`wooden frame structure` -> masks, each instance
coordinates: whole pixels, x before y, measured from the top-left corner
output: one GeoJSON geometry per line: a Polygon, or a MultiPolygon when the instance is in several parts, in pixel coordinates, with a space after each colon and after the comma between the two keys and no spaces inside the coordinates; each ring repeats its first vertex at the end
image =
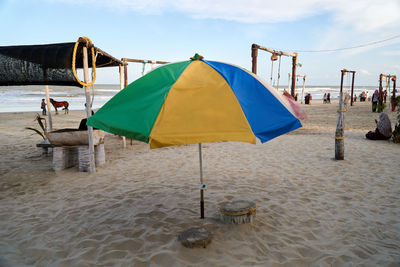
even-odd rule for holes
{"type": "MultiPolygon", "coordinates": [[[[90,43],[87,39],[83,38],[79,38],[79,42],[86,44],[83,47],[83,66],[84,82],[87,83],[89,82],[89,77],[88,68],[89,70],[88,54],[87,49],[95,45],[90,43]]],[[[91,173],[95,172],[95,152],[93,138],[93,127],[88,125],[88,130],[89,152],[89,156],[90,158],[88,171],[91,173]]],[[[92,105],[90,97],[90,91],[89,93],[90,86],[84,86],[85,91],[86,103],[85,102],[87,118],[89,119],[91,115],[91,107],[92,105]]],[[[115,58],[103,51],[97,48],[97,52],[107,56],[113,61],[118,62],[120,67],[123,63],[123,62],[115,58]]],[[[124,142],[124,148],[126,145],[124,142]]]]}
{"type": "Polygon", "coordinates": [[[171,62],[161,61],[148,60],[136,59],[126,58],[122,58],[121,60],[123,64],[124,70],[124,86],[125,88],[128,84],[128,75],[127,70],[128,62],[138,63],[142,63],[144,64],[148,63],[153,64],[167,64],[171,62]]]}
{"type": "Polygon", "coordinates": [[[263,50],[278,56],[285,56],[292,57],[292,77],[291,90],[291,94],[294,98],[295,91],[296,75],[297,60],[298,54],[294,52],[295,53],[291,53],[282,51],[278,51],[264,47],[261,46],[257,44],[252,44],[251,48],[252,52],[252,72],[257,75],[257,64],[258,50],[263,50]]]}
{"type": "Polygon", "coordinates": [[[341,73],[341,81],[339,99],[339,104],[337,112],[338,112],[337,125],[336,131],[335,134],[335,159],[338,160],[343,160],[344,158],[344,113],[348,110],[343,110],[343,79],[345,74],[347,73],[351,73],[353,74],[352,83],[352,91],[351,98],[353,95],[354,79],[355,71],[347,70],[342,68],[341,73]]]}
{"type": "MultiPolygon", "coordinates": [[[[301,77],[303,78],[302,96],[301,97],[301,104],[303,104],[304,95],[305,87],[305,83],[307,75],[302,75],[298,74],[297,73],[296,78],[301,77]]],[[[291,73],[288,74],[289,78],[289,83],[288,87],[290,87],[291,83],[291,73]]]]}
{"type": "Polygon", "coordinates": [[[390,75],[383,74],[381,73],[379,77],[379,103],[381,107],[383,103],[383,90],[382,83],[383,77],[387,78],[388,83],[389,87],[389,92],[388,92],[390,95],[390,82],[392,79],[393,83],[393,88],[391,100],[392,110],[393,113],[395,111],[395,107],[396,87],[396,75],[390,75]]]}

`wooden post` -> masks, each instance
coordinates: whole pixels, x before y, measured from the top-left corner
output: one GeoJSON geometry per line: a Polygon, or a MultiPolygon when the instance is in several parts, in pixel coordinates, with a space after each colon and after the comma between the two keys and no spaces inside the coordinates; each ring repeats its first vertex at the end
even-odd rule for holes
{"type": "Polygon", "coordinates": [[[206,188],[203,188],[204,183],[203,178],[202,158],[202,149],[201,144],[200,142],[198,147],[199,149],[199,154],[200,172],[200,182],[201,186],[200,191],[200,211],[201,219],[204,219],[204,189],[206,188]]]}
{"type": "Polygon", "coordinates": [[[252,72],[255,74],[257,74],[257,62],[258,50],[258,46],[256,44],[252,44],[252,72]]]}
{"type": "Polygon", "coordinates": [[[52,120],[51,109],[49,93],[49,89],[48,85],[45,86],[46,92],[46,101],[48,112],[47,111],[48,117],[49,127],[49,131],[52,131],[53,127],[52,124],[52,120]]]}
{"type": "Polygon", "coordinates": [[[392,112],[394,112],[396,107],[395,103],[397,102],[395,102],[396,100],[395,101],[396,95],[396,76],[394,76],[393,79],[393,85],[392,100],[392,112]]]}
{"type": "Polygon", "coordinates": [[[296,55],[292,57],[292,76],[291,93],[292,97],[294,97],[295,91],[296,75],[297,59],[297,53],[296,55]]]}
{"type": "Polygon", "coordinates": [[[344,126],[343,99],[343,78],[345,74],[346,70],[342,70],[341,73],[341,82],[339,100],[338,115],[337,122],[337,126],[335,136],[335,159],[338,160],[343,160],[344,158],[344,126]]]}
{"type": "MultiPolygon", "coordinates": [[[[93,132],[93,128],[92,126],[87,126],[88,130],[89,152],[89,163],[90,165],[88,171],[91,173],[95,172],[95,160],[94,149],[93,132]]],[[[89,82],[88,63],[88,56],[87,47],[83,45],[83,64],[84,82],[87,83],[89,82]]],[[[91,101],[90,97],[89,86],[85,86],[86,104],[86,108],[87,118],[89,119],[91,115],[91,101]]]]}
{"type": "MultiPolygon", "coordinates": [[[[379,98],[378,103],[380,105],[382,105],[383,100],[382,97],[382,80],[383,74],[380,74],[379,79],[379,96],[378,100],[379,98]]],[[[380,112],[379,110],[381,109],[379,108],[378,107],[378,112],[380,112]]]]}
{"type": "MultiPolygon", "coordinates": [[[[119,65],[120,82],[120,89],[121,91],[124,87],[124,70],[122,65],[119,65]]],[[[123,147],[126,148],[126,137],[124,136],[122,137],[123,143],[123,147]]]]}
{"type": "Polygon", "coordinates": [[[353,74],[352,76],[352,80],[351,95],[351,106],[353,106],[353,99],[354,85],[355,71],[351,73],[353,74]]]}
{"type": "Polygon", "coordinates": [[[127,87],[128,83],[128,77],[127,64],[124,64],[124,87],[127,87]]]}

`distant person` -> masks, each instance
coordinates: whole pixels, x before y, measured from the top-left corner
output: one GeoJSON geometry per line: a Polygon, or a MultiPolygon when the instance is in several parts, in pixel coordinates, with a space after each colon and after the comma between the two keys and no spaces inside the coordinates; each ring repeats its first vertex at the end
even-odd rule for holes
{"type": "MultiPolygon", "coordinates": [[[[80,130],[88,130],[87,123],[87,118],[85,118],[81,120],[80,123],[80,124],[78,128],[80,130]]],[[[91,115],[94,115],[93,109],[91,112],[91,115]]],[[[95,128],[94,128],[92,129],[97,129],[95,128]]]]}
{"type": "Polygon", "coordinates": [[[386,103],[387,95],[387,90],[385,90],[384,93],[384,103],[386,103]]]}
{"type": "Polygon", "coordinates": [[[326,104],[327,102],[327,93],[325,93],[323,97],[323,104],[326,104]]]}
{"type": "Polygon", "coordinates": [[[310,94],[308,93],[306,93],[305,97],[304,101],[305,99],[305,104],[308,104],[306,105],[310,104],[310,94]]]}
{"type": "Polygon", "coordinates": [[[294,97],[295,101],[297,101],[298,97],[298,93],[296,93],[294,97]]]}
{"type": "Polygon", "coordinates": [[[392,129],[390,120],[387,114],[383,112],[382,112],[379,117],[379,121],[375,121],[377,125],[377,126],[374,132],[370,131],[366,134],[366,138],[372,140],[387,140],[391,138],[392,134],[392,129]]]}
{"type": "Polygon", "coordinates": [[[46,113],[46,106],[45,99],[42,99],[41,106],[42,111],[42,115],[46,115],[47,111],[46,113]]]}
{"type": "Polygon", "coordinates": [[[355,94],[354,98],[354,102],[358,101],[357,100],[357,96],[355,94]]]}
{"type": "Polygon", "coordinates": [[[328,91],[327,98],[327,103],[331,103],[330,100],[330,93],[328,91]]]}
{"type": "Polygon", "coordinates": [[[378,90],[375,90],[374,94],[372,96],[372,112],[376,112],[377,105],[379,98],[379,94],[378,90]]]}

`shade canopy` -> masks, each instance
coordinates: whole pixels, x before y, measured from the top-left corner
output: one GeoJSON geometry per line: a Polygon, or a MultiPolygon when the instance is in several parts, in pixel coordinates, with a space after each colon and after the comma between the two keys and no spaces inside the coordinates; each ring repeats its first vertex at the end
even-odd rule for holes
{"type": "Polygon", "coordinates": [[[275,89],[268,85],[257,76],[239,67],[226,63],[203,60],[197,57],[192,60],[165,65],[158,68],[130,84],[110,100],[89,119],[87,124],[105,131],[149,143],[152,148],[176,145],[222,141],[240,141],[254,143],[257,138],[264,142],[283,134],[299,128],[301,124],[289,102],[275,89]]]}
{"type": "MultiPolygon", "coordinates": [[[[68,43],[63,43],[39,45],[3,46],[0,47],[0,86],[21,85],[69,85],[82,87],[76,80],[73,74],[72,67],[72,59],[75,42],[68,43]]],[[[120,65],[122,62],[106,53],[100,49],[95,47],[96,61],[96,67],[107,67],[120,65]]],[[[83,63],[82,47],[85,43],[80,41],[76,55],[76,68],[83,68],[83,63]]],[[[91,49],[88,49],[88,54],[90,60],[91,58],[91,49]]],[[[89,67],[92,67],[92,63],[89,59],[89,67]]]]}

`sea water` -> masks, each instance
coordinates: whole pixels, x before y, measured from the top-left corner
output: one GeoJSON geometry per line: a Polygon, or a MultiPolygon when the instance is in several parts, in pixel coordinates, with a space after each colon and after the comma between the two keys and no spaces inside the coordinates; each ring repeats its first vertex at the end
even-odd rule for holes
{"type": "MultiPolygon", "coordinates": [[[[38,86],[0,86],[0,112],[41,112],[41,100],[46,98],[45,86],[38,86]]],[[[69,110],[84,110],[86,100],[84,88],[69,86],[49,86],[49,91],[50,97],[57,101],[69,101],[69,110]]],[[[93,97],[93,102],[92,109],[97,109],[101,107],[116,94],[120,91],[120,86],[117,84],[99,84],[94,86],[94,91],[91,90],[91,100],[93,97]]],[[[306,86],[304,90],[304,94],[311,93],[313,101],[322,99],[325,93],[331,93],[331,99],[339,98],[340,86],[306,86]]],[[[364,91],[369,92],[370,97],[377,88],[373,86],[354,86],[354,95],[358,96],[364,91]]],[[[302,97],[302,87],[297,87],[296,91],[298,95],[298,101],[300,101],[302,97]]],[[[278,91],[283,92],[284,89],[288,90],[287,86],[280,86],[278,91]]],[[[350,88],[346,87],[342,91],[350,93],[350,88]]]]}

